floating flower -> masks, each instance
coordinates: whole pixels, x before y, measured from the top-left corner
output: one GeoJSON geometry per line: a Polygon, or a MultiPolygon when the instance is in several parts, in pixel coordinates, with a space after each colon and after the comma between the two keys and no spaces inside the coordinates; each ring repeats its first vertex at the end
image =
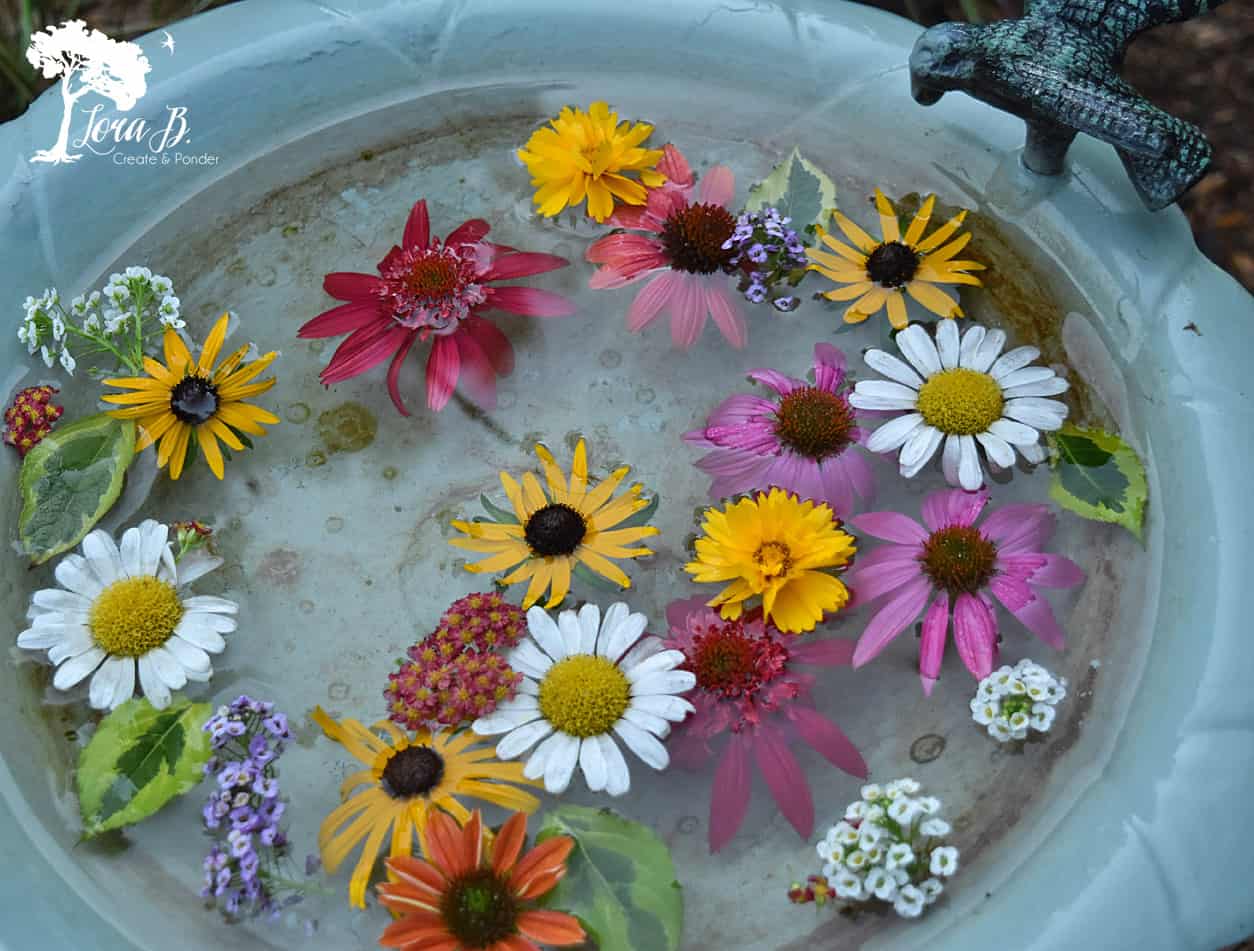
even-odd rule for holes
{"type": "Polygon", "coordinates": [[[140,429],[136,452],[158,441],[157,467],[169,466],[170,478],[177,480],[181,475],[193,435],[214,476],[224,478],[224,462],[218,439],[237,452],[246,448],[238,433],[262,436],[267,432],[261,424],[278,424],[280,418],[243,400],[271,389],[276,379],[253,382],[274,360],[278,354],[272,351],[251,362],[243,362],[250,348],[245,345],[220,363],[216,363],[227,332],[229,317],[225,312],[213,327],[196,361],[175,330],[167,328],[164,337],[165,365],[150,357],[142,358],[147,376],[105,379],[103,383],[135,391],[103,395],[104,402],[127,405],[125,409],[107,411],[114,418],[135,420],[140,429]]]}
{"type": "Polygon", "coordinates": [[[1045,668],[1025,658],[1013,667],[1003,666],[979,682],[976,695],[969,703],[975,723],[986,726],[990,736],[1001,743],[1025,739],[1030,730],[1045,734],[1053,724],[1056,714],[1055,705],[1066,696],[1066,679],[1053,677],[1045,668]]]}
{"type": "Polygon", "coordinates": [[[36,591],[27,614],[31,626],[18,635],[17,646],[30,650],[46,650],[50,661],[57,667],[52,686],[64,692],[91,675],[89,701],[93,708],[112,710],[134,695],[137,670],[140,688],[154,708],[163,709],[171,702],[171,691],[183,688],[188,681],[207,682],[213,673],[209,654],[220,653],[226,646],[222,635],[236,630],[237,604],[224,598],[206,595],[181,597],[180,588],[222,565],[222,559],[199,553],[175,563],[167,526],[150,519],[123,532],[120,547],[106,531],[95,529],[83,539],[80,554],[69,553],[56,565],[55,576],[60,587],[36,591]]]}
{"type": "Polygon", "coordinates": [[[669,733],[670,723],[683,720],[695,708],[679,695],[694,686],[695,675],[675,668],[685,660],[682,652],[662,649],[661,639],[643,634],[646,616],[630,613],[626,604],[615,603],[602,616],[597,604],[585,604],[579,611],[562,611],[556,623],[540,608],[532,608],[527,615],[530,634],[508,657],[511,666],[525,674],[517,699],[501,704],[493,715],[475,721],[472,729],[482,735],[506,734],[496,747],[500,759],[513,759],[540,742],[527,760],[525,776],[543,780],[548,792],[564,793],[578,764],[591,791],[617,796],[628,792],[630,780],[627,764],[611,734],[616,735],[632,752],[655,770],[666,769],[670,758],[661,740],[669,733]]]}
{"type": "Polygon", "coordinates": [[[536,189],[533,201],[541,215],[552,218],[567,207],[576,207],[587,199],[587,215],[603,223],[614,211],[616,200],[627,205],[644,205],[648,190],[665,183],[666,175],[656,167],[662,157],[662,150],[644,148],[643,144],[653,131],[653,126],[646,123],[619,122],[617,113],[611,111],[605,101],[591,103],[588,111],[565,106],[556,119],[532,133],[526,145],[516,153],[532,176],[531,183],[536,189]]]}
{"type": "Polygon", "coordinates": [[[617,216],[615,222],[648,234],[613,233],[595,241],[586,252],[586,260],[601,266],[588,283],[594,289],[616,288],[653,276],[651,281],[638,293],[627,314],[628,330],[639,333],[666,309],[671,313],[671,333],[675,346],[688,350],[700,336],[709,315],[732,346],[742,349],[747,341],[747,324],[729,285],[728,275],[737,269],[732,263],[738,252],[730,243],[737,223],[727,206],[735,194],[734,174],[725,166],[714,166],[705,173],[698,191],[689,165],[680,152],[668,144],[662,166],[670,180],[666,187],[650,190],[644,211],[617,216]]]}
{"type": "Polygon", "coordinates": [[[845,323],[860,323],[886,306],[892,327],[899,329],[907,327],[906,293],[931,311],[946,319],[965,316],[956,299],[936,286],[944,284],[982,285],[979,278],[967,272],[981,270],[986,266],[973,260],[955,260],[955,256],[970,242],[970,233],[954,238],[968,213],[964,209],[924,239],[936,198],[929,195],[902,236],[896,210],[880,190],[876,188],[875,199],[883,237],[878,243],[839,210],[832,213],[840,229],[852,243],[852,247],[826,234],[820,234],[822,244],[836,254],[817,249],[807,249],[812,269],[842,286],[822,294],[831,301],[852,301],[843,314],[845,323]]]}
{"type": "Polygon", "coordinates": [[[846,640],[805,640],[785,636],[756,612],[748,617],[726,622],[698,599],[673,602],[667,609],[670,632],[664,646],[683,653],[682,669],[693,672],[697,682],[689,698],[696,712],[678,727],[671,744],[676,761],[696,766],[713,755],[710,742],[727,732],[712,782],[709,815],[709,847],[716,853],[732,839],[743,821],[750,800],[752,761],[763,775],[779,809],[802,837],[808,837],[813,830],[814,808],[810,786],[790,747],[800,739],[838,768],[864,779],[867,765],[855,747],[834,723],[815,710],[809,697],[816,678],[797,668],[806,665],[829,667],[849,665],[854,643],[846,640]]]}
{"type": "Polygon", "coordinates": [[[685,434],[683,438],[691,444],[714,450],[697,462],[698,467],[714,476],[709,493],[715,498],[724,498],[755,489],[765,490],[774,485],[806,499],[828,503],[837,515],[844,518],[853,512],[855,494],[869,501],[874,493],[873,475],[867,460],[853,448],[866,440],[846,393],[844,353],[822,342],[814,347],[814,384],[768,369],[751,370],[749,379],[769,387],[776,395],[771,399],[741,393],[727,398],[711,413],[705,427],[685,434]]]}
{"type": "Polygon", "coordinates": [[[358,843],[366,842],[350,879],[350,905],[364,909],[366,886],[384,840],[390,835],[390,857],[409,856],[416,832],[423,854],[430,854],[429,823],[442,810],[463,821],[471,816],[457,796],[469,796],[513,810],[534,812],[540,801],[531,793],[509,784],[527,782],[520,764],[492,761],[486,749],[471,749],[475,734],[417,731],[411,738],[389,721],[379,721],[369,730],[354,719],[333,720],[319,707],[310,715],[323,731],[368,768],[350,775],[341,786],[342,804],[328,815],[320,827],[319,842],[323,863],[330,874],[335,872],[358,843]]]}
{"type": "Polygon", "coordinates": [[[928,495],[922,506],[923,525],[897,512],[875,512],[853,517],[852,522],[860,531],[895,544],[880,547],[856,566],[850,581],[860,605],[888,596],[862,634],[853,655],[854,668],[871,661],[927,608],[922,625],[919,668],[924,692],[929,695],[939,674],[951,618],[959,657],[974,677],[981,680],[992,672],[998,653],[998,627],[992,599],[996,599],[1029,630],[1055,649],[1064,647],[1064,636],[1050,606],[1037,588],[1071,588],[1084,582],[1084,572],[1067,557],[1039,551],[1053,533],[1056,521],[1048,506],[1033,504],[1006,505],[991,514],[978,529],[975,524],[990,499],[986,491],[941,490],[928,495]]]}
{"type": "Polygon", "coordinates": [[[1060,429],[1068,411],[1066,404],[1045,397],[1065,393],[1069,384],[1047,367],[1028,365],[1041,354],[1037,348],[1023,345],[998,357],[1006,341],[1005,332],[972,324],[961,337],[955,324],[944,320],[937,325],[935,342],[921,325],[912,325],[897,335],[896,344],[909,365],[881,350],[869,349],[863,358],[868,366],[891,379],[858,381],[849,403],[862,410],[895,411],[901,415],[879,427],[865,443],[871,452],[900,451],[899,464],[902,477],[913,478],[943,445],[942,466],[948,484],[974,491],[984,482],[977,443],[993,466],[1007,469],[1014,464],[1016,449],[1028,462],[1039,463],[1046,457],[1040,442],[1041,433],[1060,429]]]}
{"type": "MultiPolygon", "coordinates": [[[[769,207],[753,212],[743,212],[738,216],[733,234],[724,244],[725,249],[734,252],[729,263],[740,272],[739,289],[747,301],[761,303],[773,295],[776,287],[785,283],[794,288],[805,275],[808,263],[803,240],[798,232],[790,227],[791,218],[780,214],[776,208],[769,207]]],[[[771,298],[772,307],[781,312],[790,312],[800,305],[800,299],[794,293],[771,298]]]]}
{"type": "Polygon", "coordinates": [[[390,858],[386,864],[395,881],[379,885],[380,901],[400,918],[388,927],[378,943],[384,947],[415,951],[478,949],[482,951],[539,951],[537,944],[564,947],[584,944],[587,935],[573,915],[538,907],[536,901],[549,893],[566,874],[566,862],[575,842],[568,836],[552,836],[523,855],[527,817],[521,812],[512,814],[490,845],[485,845],[485,832],[478,809],[460,829],[452,818],[438,813],[431,818],[428,861],[407,857],[390,858]]]}
{"type": "Polygon", "coordinates": [[[740,618],[746,601],[761,596],[764,616],[783,632],[796,634],[813,630],[826,613],[841,610],[850,596],[843,582],[827,572],[847,565],[855,553],[854,538],[844,531],[829,505],[805,501],[776,487],[730,504],[724,509],[707,508],[701,525],[703,535],[696,540],[696,559],[684,566],[698,583],[732,582],[708,604],[728,619],[740,618]]]}
{"type": "Polygon", "coordinates": [[[64,412],[63,407],[53,402],[53,397],[60,393],[57,388],[47,385],[27,387],[18,392],[4,414],[5,429],[4,442],[16,448],[22,458],[51,432],[54,425],[64,412]]]}
{"type": "Polygon", "coordinates": [[[615,498],[612,494],[631,470],[626,465],[615,470],[606,480],[590,485],[585,442],[581,439],[576,447],[569,483],[548,449],[539,443],[534,448],[541,462],[548,487],[547,496],[533,472],[523,473],[521,484],[506,472],[499,473],[516,522],[454,521],[452,526],[467,537],[450,539],[452,545],[491,556],[465,567],[474,574],[514,570],[501,581],[507,585],[530,579],[522,607],[530,608],[549,590],[548,608],[556,607],[569,592],[572,570],[579,564],[627,589],[632,581],[611,559],[634,559],[654,553],[650,548],[627,547],[659,533],[656,527],[622,524],[650,506],[650,501],[641,497],[642,487],[637,483],[615,498]]]}
{"type": "Polygon", "coordinates": [[[362,374],[390,357],[386,388],[401,415],[409,415],[397,387],[400,370],[414,342],[433,341],[426,367],[427,405],[434,411],[444,408],[459,382],[475,402],[487,410],[495,407],[497,377],[512,373],[514,354],[510,342],[496,326],[481,316],[481,311],[494,310],[534,317],[560,317],[575,312],[573,301],[553,292],[523,286],[490,286],[493,282],[534,276],[565,267],[569,261],[551,254],[523,252],[484,240],[491,226],[480,218],[466,221],[442,239],[431,235],[426,200],[418,200],[408,216],[400,246],[394,246],[377,266],[379,276],[346,272],[328,273],[323,286],[327,294],[346,303],[327,311],[304,324],[297,333],[300,338],[326,338],[348,333],[319,377],[328,386],[362,374]]]}

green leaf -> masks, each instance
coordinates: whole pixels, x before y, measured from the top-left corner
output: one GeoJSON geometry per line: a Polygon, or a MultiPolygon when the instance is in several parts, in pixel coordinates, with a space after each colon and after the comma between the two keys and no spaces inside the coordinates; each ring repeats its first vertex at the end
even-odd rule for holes
{"type": "Polygon", "coordinates": [[[481,494],[480,501],[482,506],[494,522],[509,524],[518,524],[518,518],[516,514],[504,510],[492,503],[485,494],[481,494]]]}
{"type": "Polygon", "coordinates": [[[1082,429],[1069,424],[1049,438],[1053,451],[1051,462],[1054,472],[1049,495],[1061,506],[1087,519],[1123,525],[1141,540],[1145,507],[1148,497],[1148,486],[1144,467],[1135,452],[1117,436],[1097,429],[1082,429]]]}
{"type": "Polygon", "coordinates": [[[81,752],[76,776],[84,833],[87,838],[145,819],[199,783],[203,765],[211,756],[210,736],[201,729],[212,713],[212,705],[177,699],[164,710],[156,710],[146,698],[135,698],[120,705],[103,719],[88,745],[81,752]]]}
{"type": "Polygon", "coordinates": [[[537,843],[555,835],[568,835],[576,841],[568,862],[568,872],[545,903],[578,916],[600,951],[674,951],[680,946],[683,918],[683,901],[669,849],[650,828],[624,818],[611,811],[564,805],[550,810],[537,836],[537,843]]]}
{"type": "Polygon", "coordinates": [[[22,505],[19,521],[19,538],[24,551],[36,566],[75,546],[105,514],[121,494],[125,472],[134,455],[136,428],[132,421],[115,419],[102,413],[79,420],[52,432],[28,453],[22,465],[19,482],[22,505]]]}
{"type": "Polygon", "coordinates": [[[620,594],[625,590],[616,582],[593,571],[582,562],[576,562],[572,569],[572,574],[574,578],[599,590],[615,594],[620,594]]]}
{"type": "Polygon", "coordinates": [[[650,500],[647,506],[632,515],[628,518],[614,526],[615,530],[626,528],[639,527],[645,526],[650,522],[657,510],[660,503],[660,496],[655,494],[650,500]]]}
{"type": "Polygon", "coordinates": [[[831,211],[835,207],[836,189],[835,183],[795,148],[788,158],[776,166],[763,181],[751,187],[745,210],[756,211],[768,206],[774,206],[781,214],[792,217],[792,227],[799,232],[811,225],[826,227],[831,211]]]}

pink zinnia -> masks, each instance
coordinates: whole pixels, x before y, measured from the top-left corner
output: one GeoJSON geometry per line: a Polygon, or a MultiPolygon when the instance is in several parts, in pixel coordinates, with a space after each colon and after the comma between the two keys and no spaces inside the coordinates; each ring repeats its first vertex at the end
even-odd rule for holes
{"type": "Polygon", "coordinates": [[[674,146],[666,145],[658,169],[669,179],[664,185],[650,190],[644,208],[621,207],[610,220],[611,224],[648,233],[613,233],[594,242],[586,252],[587,261],[602,265],[588,283],[594,289],[616,288],[655,275],[634,299],[627,316],[628,330],[639,333],[665,310],[670,310],[673,344],[688,350],[700,336],[709,315],[733,347],[744,348],[747,338],[746,322],[727,276],[737,270],[730,262],[736,252],[725,245],[731,237],[737,221],[726,207],[734,196],[735,185],[732,170],[720,165],[710,168],[697,188],[689,163],[674,146]]]}
{"type": "Polygon", "coordinates": [[[557,293],[521,286],[488,287],[491,282],[533,276],[569,265],[568,260],[551,254],[522,252],[483,240],[491,227],[481,219],[469,219],[442,240],[431,236],[426,201],[419,199],[410,212],[400,246],[394,246],[378,266],[379,275],[339,272],[326,275],[323,288],[334,298],[348,302],[311,319],[297,332],[301,338],[320,338],[349,333],[319,377],[326,386],[357,376],[392,357],[386,380],[389,393],[400,414],[409,415],[396,388],[400,369],[415,341],[434,340],[426,366],[427,406],[438,411],[446,405],[459,381],[477,404],[486,409],[495,408],[497,376],[509,375],[513,367],[513,348],[505,335],[479,312],[494,309],[526,316],[549,317],[570,315],[576,309],[571,301],[557,293]]]}
{"type": "Polygon", "coordinates": [[[854,447],[865,442],[868,434],[859,427],[845,390],[846,358],[841,350],[822,342],[814,347],[814,384],[768,369],[751,370],[749,378],[774,390],[775,399],[746,394],[731,395],[712,412],[704,428],[684,434],[684,440],[712,451],[697,462],[697,466],[714,477],[709,491],[716,499],[774,486],[796,493],[800,498],[829,503],[838,516],[846,519],[854,509],[854,494],[869,502],[874,494],[872,467],[854,447]]]}
{"type": "Polygon", "coordinates": [[[797,665],[848,666],[854,645],[850,641],[802,639],[785,636],[756,611],[732,622],[723,619],[699,598],[673,602],[666,610],[670,629],[665,647],[682,651],[686,659],[681,668],[695,673],[697,685],[686,697],[696,709],[674,733],[670,746],[673,760],[695,768],[715,754],[710,742],[727,732],[712,784],[709,820],[709,846],[713,853],[729,843],[742,823],[750,801],[752,760],[762,774],[782,814],[805,839],[813,830],[814,808],[810,785],[790,746],[800,739],[837,767],[862,779],[868,774],[864,760],[842,730],[814,709],[809,697],[815,676],[795,669],[797,665]]]}
{"type": "Polygon", "coordinates": [[[1083,583],[1085,572],[1064,556],[1038,551],[1054,532],[1055,518],[1046,504],[1005,505],[991,514],[978,529],[974,524],[990,499],[986,490],[972,492],[956,489],[934,492],[926,498],[921,511],[926,528],[905,515],[893,512],[866,513],[850,520],[861,532],[892,542],[859,559],[849,580],[858,604],[888,596],[859,639],[853,655],[853,667],[859,667],[873,659],[927,608],[922,625],[919,669],[924,692],[930,695],[939,673],[951,616],[959,657],[975,679],[987,678],[998,661],[998,628],[992,597],[1031,631],[1056,650],[1064,648],[1064,636],[1050,606],[1037,588],[1069,588],[1083,583]]]}

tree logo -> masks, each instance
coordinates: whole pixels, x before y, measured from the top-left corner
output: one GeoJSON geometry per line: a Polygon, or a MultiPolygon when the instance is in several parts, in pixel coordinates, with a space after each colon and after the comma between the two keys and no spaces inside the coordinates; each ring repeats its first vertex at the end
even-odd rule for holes
{"type": "Polygon", "coordinates": [[[77,161],[82,155],[68,151],[70,126],[75,105],[86,93],[93,92],[109,99],[123,112],[130,111],[147,92],[146,76],[152,68],[140,46],[131,42],[113,40],[97,29],[88,30],[83,20],[71,20],[32,34],[26,59],[48,79],[61,78],[60,88],[63,105],[63,113],[56,142],[51,148],[36,152],[31,161],[58,164],[77,161]]]}

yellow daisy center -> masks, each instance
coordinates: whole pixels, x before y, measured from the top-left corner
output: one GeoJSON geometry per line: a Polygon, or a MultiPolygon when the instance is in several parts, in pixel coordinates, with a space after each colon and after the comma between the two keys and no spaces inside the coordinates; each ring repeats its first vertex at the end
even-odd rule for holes
{"type": "Polygon", "coordinates": [[[786,543],[775,541],[767,541],[760,545],[753,555],[753,560],[758,567],[764,582],[788,576],[791,572],[793,561],[791,549],[786,543]]]}
{"type": "Polygon", "coordinates": [[[604,657],[592,655],[576,655],[556,663],[548,672],[539,686],[539,705],[542,715],[557,729],[571,736],[586,738],[607,733],[628,709],[630,702],[630,682],[616,665],[604,657]]]}
{"type": "Polygon", "coordinates": [[[151,576],[119,580],[108,586],[97,598],[90,611],[89,626],[94,639],[99,647],[111,655],[133,657],[139,657],[164,644],[173,634],[184,613],[183,606],[173,585],[151,576]]]}
{"type": "Polygon", "coordinates": [[[1001,417],[1004,402],[1001,388],[991,376],[985,373],[965,368],[954,368],[934,375],[927,380],[919,391],[917,406],[926,423],[947,434],[973,435],[987,431],[989,426],[1001,417]]]}

